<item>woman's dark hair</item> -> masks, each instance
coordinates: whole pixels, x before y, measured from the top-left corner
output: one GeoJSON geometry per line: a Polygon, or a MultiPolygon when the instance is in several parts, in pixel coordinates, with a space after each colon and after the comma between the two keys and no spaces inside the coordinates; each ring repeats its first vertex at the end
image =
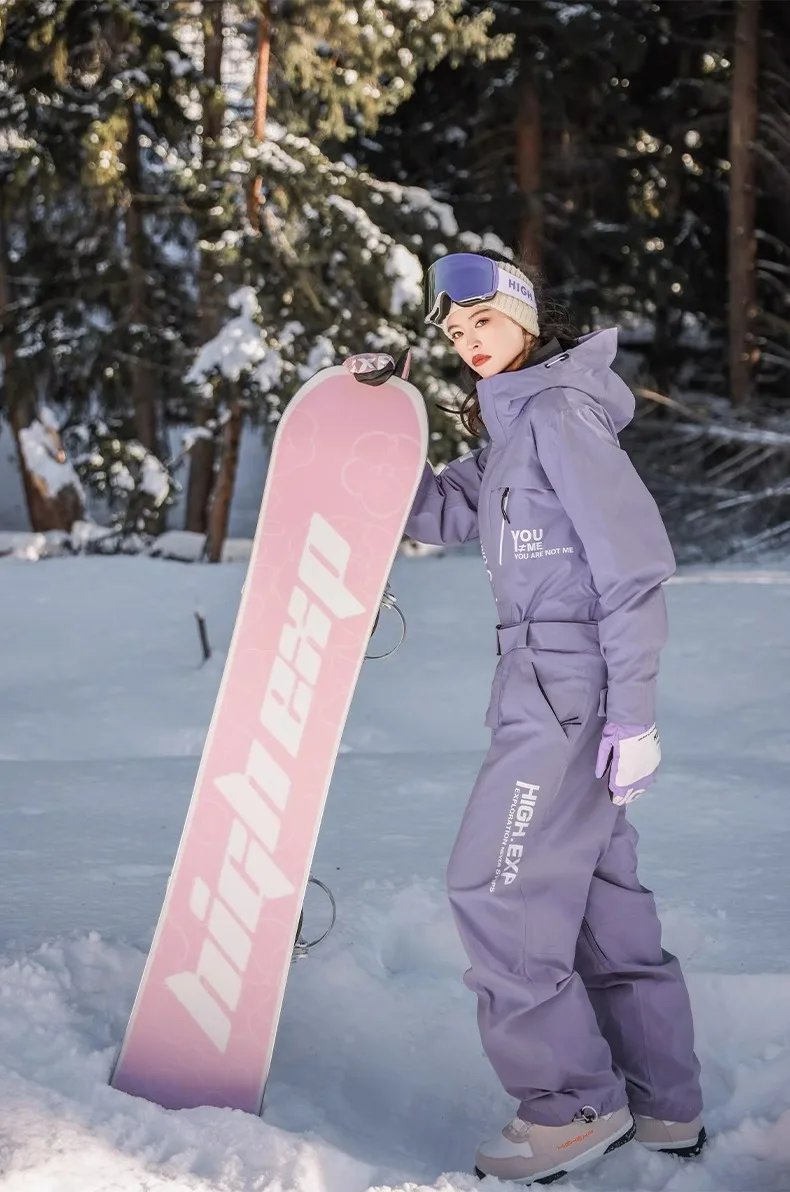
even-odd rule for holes
{"type": "MultiPolygon", "coordinates": [[[[513,265],[526,275],[532,283],[536,299],[540,334],[536,346],[543,346],[556,339],[564,351],[575,347],[578,339],[578,331],[570,324],[566,311],[561,306],[547,298],[544,278],[538,269],[524,258],[513,260],[494,250],[484,250],[477,254],[497,262],[513,265]]],[[[461,364],[461,385],[464,397],[460,410],[444,411],[450,413],[457,414],[465,431],[474,438],[480,437],[485,431],[475,385],[480,377],[469,365],[461,364]]]]}

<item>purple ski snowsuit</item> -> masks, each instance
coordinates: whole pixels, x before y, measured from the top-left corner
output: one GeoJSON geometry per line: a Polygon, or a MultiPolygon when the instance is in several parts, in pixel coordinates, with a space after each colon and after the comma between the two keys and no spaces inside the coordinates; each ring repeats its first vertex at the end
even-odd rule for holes
{"type": "Polygon", "coordinates": [[[570,352],[539,353],[537,363],[478,382],[477,391],[490,442],[435,475],[427,465],[406,529],[414,539],[430,543],[460,543],[479,537],[497,605],[499,658],[486,723],[492,731],[491,745],[469,801],[448,867],[448,890],[457,925],[471,964],[464,981],[478,995],[478,1021],[484,1048],[505,1089],[520,1102],[519,1117],[545,1125],[567,1124],[584,1105],[604,1114],[627,1104],[642,1115],[686,1122],[701,1112],[701,1097],[689,999],[677,959],[664,951],[653,896],[636,878],[636,831],[609,798],[606,778],[595,779],[596,756],[606,718],[627,725],[653,724],[659,654],[668,632],[662,584],[674,571],[674,557],[655,504],[616,438],[635,411],[632,393],[610,367],[618,344],[613,328],[586,337],[570,352]]]}

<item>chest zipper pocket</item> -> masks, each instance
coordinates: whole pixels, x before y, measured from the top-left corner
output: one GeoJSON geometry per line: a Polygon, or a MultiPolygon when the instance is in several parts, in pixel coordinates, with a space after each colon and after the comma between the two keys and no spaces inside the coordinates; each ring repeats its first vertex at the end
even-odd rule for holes
{"type": "Polygon", "coordinates": [[[502,518],[501,523],[499,547],[499,564],[501,567],[503,560],[503,548],[505,528],[505,523],[511,523],[507,511],[507,502],[510,490],[509,487],[505,487],[502,492],[501,505],[500,504],[502,518]]]}

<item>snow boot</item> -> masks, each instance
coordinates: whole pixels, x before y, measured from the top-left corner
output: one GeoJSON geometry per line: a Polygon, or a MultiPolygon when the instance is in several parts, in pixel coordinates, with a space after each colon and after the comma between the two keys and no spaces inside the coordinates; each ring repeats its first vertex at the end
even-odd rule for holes
{"type": "Polygon", "coordinates": [[[478,1177],[490,1176],[527,1185],[534,1183],[548,1184],[568,1173],[592,1162],[629,1141],[634,1136],[634,1121],[627,1107],[602,1116],[586,1106],[567,1126],[546,1126],[528,1122],[516,1117],[494,1138],[483,1144],[477,1152],[475,1172],[478,1177]]]}
{"type": "Polygon", "coordinates": [[[665,1120],[639,1115],[634,1113],[635,1139],[649,1150],[674,1155],[685,1158],[696,1156],[701,1152],[706,1142],[706,1132],[699,1115],[687,1123],[665,1120]]]}

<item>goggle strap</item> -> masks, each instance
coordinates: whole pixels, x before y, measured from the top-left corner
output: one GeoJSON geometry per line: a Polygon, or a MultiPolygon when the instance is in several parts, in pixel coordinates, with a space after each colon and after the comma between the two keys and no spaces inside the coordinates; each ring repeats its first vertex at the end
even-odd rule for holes
{"type": "MultiPolygon", "coordinates": [[[[497,282],[494,293],[502,293],[510,297],[514,297],[537,310],[537,306],[533,287],[529,283],[497,266],[496,270],[497,282]]],[[[446,318],[454,301],[445,290],[437,293],[432,309],[424,321],[439,326],[446,318]]],[[[455,303],[461,307],[472,306],[489,300],[494,296],[490,291],[484,294],[472,295],[455,303]]]]}
{"type": "Polygon", "coordinates": [[[512,274],[497,268],[497,292],[503,293],[510,297],[514,297],[537,310],[537,307],[534,290],[531,284],[512,274]]]}

